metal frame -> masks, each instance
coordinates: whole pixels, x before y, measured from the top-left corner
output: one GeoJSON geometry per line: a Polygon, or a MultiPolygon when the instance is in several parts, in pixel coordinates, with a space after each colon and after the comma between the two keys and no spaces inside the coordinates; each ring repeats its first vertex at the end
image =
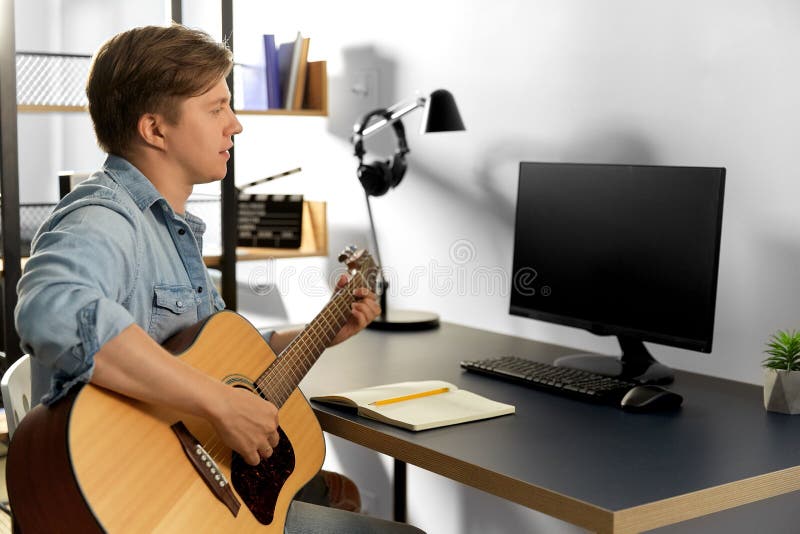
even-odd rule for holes
{"type": "MultiPolygon", "coordinates": [[[[227,163],[227,174],[221,184],[221,238],[222,244],[221,279],[221,292],[227,308],[233,310],[237,309],[236,258],[238,193],[235,183],[235,147],[231,147],[230,152],[230,158],[227,163]]],[[[221,27],[223,40],[227,39],[228,46],[233,53],[234,48],[233,31],[233,0],[221,0],[221,27]]],[[[231,71],[226,80],[229,89],[232,95],[234,88],[233,72],[231,71]]]]}
{"type": "MultiPolygon", "coordinates": [[[[229,149],[230,157],[227,163],[227,174],[221,185],[221,237],[222,245],[220,270],[221,274],[221,296],[225,301],[227,309],[237,310],[236,257],[237,227],[236,229],[238,192],[235,186],[235,147],[229,149]]],[[[221,26],[223,39],[227,39],[228,46],[233,52],[233,0],[221,0],[221,26]]],[[[182,0],[171,0],[171,19],[178,24],[182,24],[182,0]]],[[[233,95],[233,71],[225,80],[230,90],[233,95]]]]}
{"type": "Polygon", "coordinates": [[[170,6],[171,10],[171,20],[181,25],[182,21],[182,0],[171,0],[170,6]]]}
{"type": "Polygon", "coordinates": [[[19,338],[14,325],[14,311],[17,301],[16,285],[21,275],[19,204],[16,84],[16,66],[14,20],[14,0],[0,0],[0,193],[2,200],[0,211],[0,222],[2,226],[3,244],[2,320],[3,344],[6,357],[2,364],[4,371],[22,355],[19,338]]]}

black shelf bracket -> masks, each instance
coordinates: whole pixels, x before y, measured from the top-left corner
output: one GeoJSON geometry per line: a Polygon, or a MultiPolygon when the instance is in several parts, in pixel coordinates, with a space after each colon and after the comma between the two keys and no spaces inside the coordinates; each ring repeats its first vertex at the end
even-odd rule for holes
{"type": "MultiPolygon", "coordinates": [[[[227,308],[235,311],[237,306],[236,260],[237,226],[238,193],[235,183],[235,147],[230,149],[230,158],[227,163],[227,174],[221,185],[221,239],[222,243],[221,278],[221,293],[227,308]]],[[[234,51],[233,32],[233,0],[222,0],[221,5],[221,19],[222,39],[226,40],[230,50],[234,51]]],[[[226,79],[229,90],[233,95],[233,72],[231,72],[226,79]]]]}
{"type": "Polygon", "coordinates": [[[16,50],[14,24],[14,0],[0,0],[0,196],[0,225],[2,232],[3,277],[2,284],[2,322],[3,346],[6,356],[2,363],[3,371],[22,355],[18,337],[14,324],[14,311],[17,301],[16,285],[21,275],[21,246],[19,212],[19,186],[16,85],[16,50]]]}

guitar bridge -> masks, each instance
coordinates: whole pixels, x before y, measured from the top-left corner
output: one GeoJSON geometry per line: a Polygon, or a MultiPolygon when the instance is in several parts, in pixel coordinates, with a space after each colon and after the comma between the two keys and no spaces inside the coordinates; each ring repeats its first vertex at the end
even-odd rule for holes
{"type": "Polygon", "coordinates": [[[178,438],[186,455],[195,469],[215,496],[226,505],[233,515],[237,516],[241,505],[232,490],[230,484],[213,459],[186,427],[183,422],[179,421],[171,426],[178,438]]]}

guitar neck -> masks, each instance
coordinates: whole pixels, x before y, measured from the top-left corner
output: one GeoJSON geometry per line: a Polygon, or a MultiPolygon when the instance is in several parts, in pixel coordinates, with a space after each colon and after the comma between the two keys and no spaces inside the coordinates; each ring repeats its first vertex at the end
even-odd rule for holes
{"type": "Polygon", "coordinates": [[[279,408],[283,405],[300,382],[350,317],[351,305],[355,300],[352,292],[356,287],[363,286],[363,275],[357,272],[344,287],[337,291],[326,306],[286,348],[258,379],[256,383],[265,398],[272,402],[279,408]]]}

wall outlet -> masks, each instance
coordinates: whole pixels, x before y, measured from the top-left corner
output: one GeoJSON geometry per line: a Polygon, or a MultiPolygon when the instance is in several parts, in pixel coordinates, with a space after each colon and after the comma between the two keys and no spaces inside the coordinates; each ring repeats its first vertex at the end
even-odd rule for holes
{"type": "Polygon", "coordinates": [[[352,73],[349,79],[350,96],[353,100],[356,107],[368,111],[378,106],[379,78],[377,69],[363,69],[352,73]]]}

